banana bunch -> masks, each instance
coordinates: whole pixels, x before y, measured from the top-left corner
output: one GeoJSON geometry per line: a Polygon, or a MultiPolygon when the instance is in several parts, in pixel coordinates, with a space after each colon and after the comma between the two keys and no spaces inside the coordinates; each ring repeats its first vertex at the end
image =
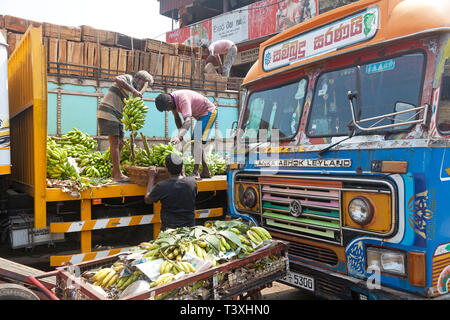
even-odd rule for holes
{"type": "Polygon", "coordinates": [[[54,140],[47,136],[47,177],[53,179],[75,179],[79,176],[75,168],[69,163],[68,159],[68,155],[67,151],[60,147],[54,140]]]}
{"type": "Polygon", "coordinates": [[[216,153],[210,153],[206,154],[206,161],[210,170],[211,174],[216,175],[223,175],[226,173],[227,161],[225,158],[220,155],[216,153]]]}
{"type": "Polygon", "coordinates": [[[155,144],[151,146],[152,154],[150,159],[154,166],[164,167],[165,165],[165,157],[170,154],[172,153],[176,153],[180,156],[182,156],[180,152],[176,150],[174,146],[170,143],[166,145],[159,143],[161,144],[155,144]]]}
{"type": "Polygon", "coordinates": [[[123,100],[125,104],[123,111],[123,117],[121,120],[125,127],[125,130],[135,132],[143,128],[145,121],[145,117],[149,107],[144,106],[144,101],[139,97],[131,97],[123,100]]]}
{"type": "Polygon", "coordinates": [[[76,145],[70,144],[65,144],[61,147],[67,152],[68,156],[76,159],[81,157],[90,152],[89,148],[81,144],[76,145]]]}
{"type": "Polygon", "coordinates": [[[266,239],[272,239],[272,238],[269,232],[265,229],[261,227],[254,226],[247,230],[246,234],[251,241],[257,245],[258,245],[266,239]]]}
{"type": "MultiPolygon", "coordinates": [[[[193,157],[189,155],[190,156],[183,156],[183,162],[185,171],[185,175],[188,176],[193,172],[195,161],[193,157]]],[[[213,176],[212,170],[211,173],[213,176]]]]}
{"type": "Polygon", "coordinates": [[[92,150],[96,150],[98,146],[96,140],[92,138],[89,134],[81,132],[81,131],[76,128],[74,128],[66,134],[61,137],[62,138],[57,138],[57,142],[62,145],[84,146],[84,147],[90,151],[92,150]]]}
{"type": "Polygon", "coordinates": [[[163,285],[168,283],[172,281],[173,280],[175,275],[171,273],[164,273],[159,276],[156,281],[150,284],[150,287],[153,287],[163,285]]]}
{"type": "Polygon", "coordinates": [[[81,175],[88,177],[95,177],[99,178],[101,177],[105,178],[110,177],[112,173],[112,169],[109,149],[103,154],[99,151],[90,153],[86,153],[82,155],[76,159],[78,164],[82,170],[81,175]]]}
{"type": "Polygon", "coordinates": [[[117,280],[119,276],[119,273],[113,268],[104,268],[100,270],[92,277],[92,283],[97,286],[101,286],[103,288],[107,289],[113,285],[117,280]]]}
{"type": "Polygon", "coordinates": [[[185,261],[177,260],[173,261],[169,260],[164,260],[161,265],[159,270],[161,275],[164,274],[171,273],[175,275],[182,271],[187,274],[188,273],[195,273],[195,267],[190,263],[185,261]]]}
{"type": "Polygon", "coordinates": [[[117,280],[117,284],[116,285],[117,289],[122,290],[126,289],[129,285],[138,280],[140,276],[142,273],[139,271],[135,271],[130,275],[121,277],[117,280]]]}

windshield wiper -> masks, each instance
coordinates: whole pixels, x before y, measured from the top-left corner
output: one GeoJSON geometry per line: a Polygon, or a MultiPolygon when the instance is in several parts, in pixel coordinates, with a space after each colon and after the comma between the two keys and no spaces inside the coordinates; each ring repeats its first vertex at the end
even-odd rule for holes
{"type": "MultiPolygon", "coordinates": [[[[329,150],[341,143],[355,136],[356,134],[355,126],[353,120],[350,120],[347,126],[349,130],[349,135],[344,139],[340,140],[337,142],[326,147],[318,152],[318,155],[321,156],[329,150]]],[[[351,104],[353,99],[357,99],[358,92],[357,91],[353,92],[349,91],[348,94],[348,98],[351,104]]]]}

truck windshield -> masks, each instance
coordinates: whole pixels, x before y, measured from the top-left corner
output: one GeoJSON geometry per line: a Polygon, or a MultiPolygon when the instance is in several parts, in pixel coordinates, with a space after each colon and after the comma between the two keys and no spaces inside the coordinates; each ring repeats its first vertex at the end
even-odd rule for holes
{"type": "Polygon", "coordinates": [[[275,135],[275,131],[278,131],[279,139],[284,140],[292,138],[297,132],[305,98],[307,85],[307,79],[301,79],[301,80],[278,87],[259,91],[251,93],[248,99],[247,106],[241,128],[243,132],[242,138],[262,138],[261,133],[267,134],[268,139],[275,135]]]}
{"type": "MultiPolygon", "coordinates": [[[[352,67],[324,73],[319,76],[315,89],[307,130],[307,135],[311,137],[320,136],[333,136],[348,135],[348,129],[347,125],[352,118],[349,105],[347,93],[358,91],[358,101],[361,108],[359,118],[364,119],[402,111],[406,108],[420,107],[421,88],[423,76],[424,55],[419,52],[402,56],[362,65],[358,68],[352,67]],[[357,78],[356,72],[361,72],[357,78]],[[357,85],[358,78],[361,83],[357,85]]],[[[411,112],[398,115],[380,120],[367,121],[367,126],[374,125],[380,126],[408,120],[416,120],[416,115],[411,112]]],[[[407,130],[410,126],[406,125],[386,129],[382,132],[392,132],[407,130]]]]}

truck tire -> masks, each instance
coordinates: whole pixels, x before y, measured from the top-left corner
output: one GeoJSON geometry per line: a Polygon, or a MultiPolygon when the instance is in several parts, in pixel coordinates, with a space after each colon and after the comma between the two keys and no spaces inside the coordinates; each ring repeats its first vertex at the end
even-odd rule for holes
{"type": "Polygon", "coordinates": [[[29,289],[28,289],[23,286],[15,284],[7,283],[2,283],[4,284],[0,284],[0,300],[40,300],[38,296],[29,289]]]}

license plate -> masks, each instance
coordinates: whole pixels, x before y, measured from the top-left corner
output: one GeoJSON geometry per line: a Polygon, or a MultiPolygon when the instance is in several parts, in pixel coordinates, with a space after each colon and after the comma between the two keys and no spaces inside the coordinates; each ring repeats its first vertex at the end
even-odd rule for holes
{"type": "Polygon", "coordinates": [[[282,281],[286,282],[294,286],[308,290],[314,292],[315,288],[314,283],[314,279],[312,278],[295,272],[289,271],[287,275],[283,278],[282,277],[282,281]]]}

